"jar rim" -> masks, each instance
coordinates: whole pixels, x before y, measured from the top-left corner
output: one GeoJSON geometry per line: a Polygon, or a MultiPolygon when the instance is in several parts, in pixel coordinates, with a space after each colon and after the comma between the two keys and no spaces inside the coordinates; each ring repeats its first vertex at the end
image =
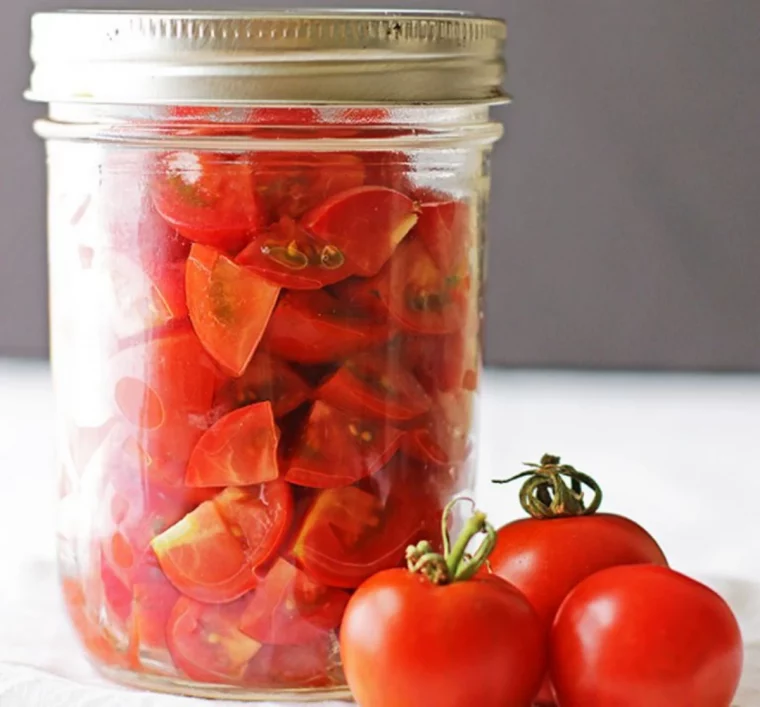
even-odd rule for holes
{"type": "Polygon", "coordinates": [[[319,9],[306,10],[150,11],[71,10],[39,13],[33,16],[31,54],[34,64],[28,99],[46,102],[73,102],[214,105],[268,104],[285,105],[371,105],[504,103],[508,98],[503,88],[506,66],[503,55],[507,34],[506,21],[461,11],[319,9]]]}

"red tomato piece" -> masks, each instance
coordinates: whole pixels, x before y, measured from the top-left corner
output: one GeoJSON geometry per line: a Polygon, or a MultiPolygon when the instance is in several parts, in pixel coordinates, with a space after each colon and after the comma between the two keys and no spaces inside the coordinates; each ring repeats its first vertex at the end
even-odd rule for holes
{"type": "Polygon", "coordinates": [[[344,413],[320,401],[313,405],[302,433],[289,450],[285,450],[286,480],[294,484],[310,487],[325,488],[349,485],[380,470],[393,456],[398,449],[404,433],[381,422],[366,420],[344,413]]]}
{"type": "Polygon", "coordinates": [[[209,353],[226,372],[233,376],[242,375],[253,356],[276,304],[280,289],[251,271],[236,264],[217,251],[206,246],[194,244],[187,265],[187,295],[190,318],[201,342],[209,353]]]}
{"type": "Polygon", "coordinates": [[[404,337],[402,345],[403,356],[407,365],[428,392],[432,394],[436,391],[451,391],[461,388],[472,391],[477,389],[480,365],[479,341],[477,331],[473,331],[471,326],[449,335],[435,336],[412,335],[404,337]]]}
{"type": "Polygon", "coordinates": [[[151,545],[166,576],[179,591],[195,600],[211,603],[229,602],[241,596],[254,587],[257,582],[253,569],[248,562],[243,540],[231,532],[214,501],[209,500],[151,541],[151,545]]]}
{"type": "Polygon", "coordinates": [[[304,216],[302,223],[305,228],[322,241],[335,247],[342,253],[358,274],[369,276],[376,275],[417,222],[419,217],[417,205],[408,197],[397,191],[383,187],[359,187],[335,195],[304,216]]]}
{"type": "Polygon", "coordinates": [[[279,558],[254,592],[243,614],[240,627],[243,632],[260,642],[270,644],[301,644],[317,641],[328,631],[338,626],[349,597],[347,592],[319,584],[286,560],[279,558]]]}
{"type": "Polygon", "coordinates": [[[268,351],[286,360],[306,364],[328,363],[350,355],[356,352],[385,342],[389,335],[387,326],[374,322],[363,313],[343,303],[325,291],[310,292],[288,292],[280,301],[270,321],[263,343],[268,351]]]}
{"type": "Polygon", "coordinates": [[[239,630],[238,625],[243,606],[242,601],[226,605],[206,605],[183,597],[178,600],[171,613],[166,630],[168,647],[175,664],[186,676],[193,680],[210,683],[242,683],[248,664],[261,648],[260,644],[239,630]]]}
{"type": "Polygon", "coordinates": [[[264,688],[313,688],[324,687],[340,680],[337,676],[333,678],[331,673],[338,673],[336,666],[338,662],[336,641],[331,634],[323,634],[321,638],[308,644],[282,645],[262,645],[260,649],[249,663],[244,680],[246,686],[264,688]]]}
{"type": "Polygon", "coordinates": [[[422,241],[437,267],[443,272],[454,272],[461,266],[473,244],[470,206],[466,201],[447,201],[422,204],[419,219],[414,230],[414,235],[422,241]]]}
{"type": "Polygon", "coordinates": [[[141,667],[143,660],[154,656],[160,660],[165,658],[165,652],[168,648],[166,641],[166,627],[173,608],[180,596],[178,592],[158,568],[150,568],[134,583],[133,592],[130,645],[130,651],[135,667],[141,667]]]}
{"type": "Polygon", "coordinates": [[[256,154],[253,159],[254,169],[254,189],[270,221],[275,221],[283,216],[297,219],[332,196],[362,186],[365,178],[364,164],[360,158],[348,154],[274,152],[256,154]]]}
{"type": "Polygon", "coordinates": [[[353,271],[340,250],[331,245],[318,241],[288,216],[284,216],[267,230],[258,234],[236,259],[237,263],[253,270],[270,281],[287,288],[294,289],[312,290],[336,283],[352,275],[353,271]]]}
{"type": "Polygon", "coordinates": [[[316,397],[338,408],[358,415],[401,422],[412,420],[424,414],[430,409],[431,400],[413,375],[402,368],[397,367],[392,357],[372,353],[359,356],[349,360],[315,392],[316,397]]]}
{"type": "Polygon", "coordinates": [[[271,403],[264,402],[247,406],[224,416],[203,435],[194,449],[189,461],[185,481],[188,486],[195,487],[246,486],[274,480],[278,477],[277,454],[279,432],[275,423],[271,403]]]}
{"type": "Polygon", "coordinates": [[[285,362],[260,350],[255,355],[242,377],[230,380],[216,393],[215,404],[220,410],[226,411],[265,401],[270,401],[276,419],[284,416],[296,409],[310,398],[311,390],[307,382],[285,362]]]}
{"type": "Polygon", "coordinates": [[[249,161],[229,155],[196,151],[169,152],[158,160],[152,187],[153,200],[159,213],[188,240],[232,252],[239,250],[249,240],[249,234],[263,224],[262,209],[253,187],[253,166],[249,161]]]}
{"type": "Polygon", "coordinates": [[[293,543],[292,554],[297,561],[316,581],[335,587],[354,588],[376,572],[396,566],[403,561],[406,547],[415,541],[430,524],[431,509],[435,504],[429,499],[427,490],[420,489],[419,479],[405,479],[393,471],[387,474],[385,470],[370,478],[371,483],[363,487],[353,486],[329,489],[320,492],[307,512],[293,543]]]}
{"type": "Polygon", "coordinates": [[[614,705],[618,707],[727,707],[732,704],[742,674],[743,650],[739,626],[727,603],[708,587],[667,568],[648,565],[632,565],[606,569],[589,577],[575,587],[560,607],[551,631],[550,673],[558,701],[564,707],[587,707],[591,705],[614,705]]]}

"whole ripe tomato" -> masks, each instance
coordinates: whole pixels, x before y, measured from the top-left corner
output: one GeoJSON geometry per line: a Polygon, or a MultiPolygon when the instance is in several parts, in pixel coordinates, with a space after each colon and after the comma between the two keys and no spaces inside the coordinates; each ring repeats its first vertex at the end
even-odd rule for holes
{"type": "Polygon", "coordinates": [[[586,579],[575,588],[560,607],[552,629],[550,671],[556,695],[562,707],[641,707],[729,707],[738,686],[742,667],[742,642],[738,624],[726,602],[706,586],[667,568],[649,565],[631,565],[606,569],[586,579]]]}
{"type": "MultiPolygon", "coordinates": [[[[521,504],[532,517],[509,523],[498,531],[498,541],[490,559],[491,571],[515,586],[527,597],[537,612],[546,631],[550,628],[560,604],[574,587],[588,576],[608,567],[644,563],[667,565],[666,559],[656,541],[640,526],[624,517],[596,512],[601,500],[601,491],[593,479],[567,465],[561,465],[558,457],[545,455],[539,464],[515,478],[529,476],[521,491],[521,504]],[[586,508],[577,487],[568,489],[562,476],[567,476],[576,484],[580,481],[588,484],[595,492],[594,502],[586,508]]],[[[540,703],[552,704],[551,690],[547,680],[540,693],[540,703]]]]}
{"type": "Polygon", "coordinates": [[[416,707],[420,705],[455,707],[471,704],[483,707],[530,707],[540,684],[546,665],[546,637],[534,610],[518,589],[495,577],[472,577],[495,543],[495,532],[481,513],[475,513],[452,549],[447,540],[445,555],[435,554],[427,541],[407,550],[409,569],[392,569],[377,574],[361,585],[349,602],[341,628],[341,652],[347,681],[356,700],[364,707],[416,707]],[[465,551],[471,538],[483,530],[488,536],[472,559],[465,559],[465,551]]]}

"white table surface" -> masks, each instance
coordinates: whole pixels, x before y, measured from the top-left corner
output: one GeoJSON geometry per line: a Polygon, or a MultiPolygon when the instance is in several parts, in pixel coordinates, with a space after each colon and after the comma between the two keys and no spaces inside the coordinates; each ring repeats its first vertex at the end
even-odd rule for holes
{"type": "MultiPolygon", "coordinates": [[[[723,593],[739,616],[747,645],[746,671],[736,706],[760,707],[760,468],[756,455],[760,434],[760,376],[509,372],[487,372],[481,414],[481,442],[478,503],[498,524],[516,516],[516,488],[494,487],[488,480],[516,472],[525,460],[537,460],[545,451],[563,455],[564,460],[594,474],[605,489],[605,510],[631,515],[659,539],[673,567],[703,579],[723,593]]],[[[47,366],[0,360],[0,468],[3,478],[0,507],[0,707],[199,707],[209,702],[123,690],[104,681],[88,666],[64,617],[55,575],[53,525],[56,482],[51,439],[53,405],[47,366]]]]}

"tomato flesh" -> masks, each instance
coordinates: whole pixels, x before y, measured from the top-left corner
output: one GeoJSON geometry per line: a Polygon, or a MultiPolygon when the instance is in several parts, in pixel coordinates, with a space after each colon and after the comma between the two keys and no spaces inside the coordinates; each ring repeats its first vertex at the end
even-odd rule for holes
{"type": "Polygon", "coordinates": [[[211,247],[195,244],[191,250],[187,266],[187,295],[190,318],[201,343],[226,373],[236,377],[242,375],[254,355],[276,303],[280,288],[234,262],[211,247]]]}
{"type": "Polygon", "coordinates": [[[319,584],[286,560],[279,558],[256,589],[243,614],[240,625],[242,631],[256,640],[268,644],[303,644],[320,640],[326,632],[338,626],[349,597],[347,592],[319,584]]]}
{"type": "Polygon", "coordinates": [[[443,272],[454,272],[466,258],[467,250],[471,243],[471,217],[470,208],[467,202],[453,201],[423,203],[420,208],[420,217],[414,231],[416,237],[423,243],[437,267],[443,272]]]}
{"type": "Polygon", "coordinates": [[[333,636],[325,634],[319,640],[306,644],[283,645],[271,644],[263,645],[250,662],[245,675],[245,685],[252,687],[279,688],[314,688],[325,687],[341,679],[337,676],[333,678],[330,674],[330,667],[336,651],[334,646],[336,642],[333,636]]]}
{"type": "Polygon", "coordinates": [[[291,483],[305,487],[326,488],[349,485],[380,470],[398,450],[404,433],[400,430],[386,426],[373,420],[366,420],[342,412],[322,402],[318,401],[313,405],[302,432],[285,453],[284,463],[287,470],[284,478],[291,483]]]}
{"type": "Polygon", "coordinates": [[[247,406],[225,415],[200,438],[189,460],[185,481],[190,487],[246,486],[271,481],[278,478],[277,451],[279,432],[275,424],[272,406],[268,401],[247,406]]]}
{"type": "Polygon", "coordinates": [[[339,249],[358,274],[369,276],[376,275],[414,226],[419,218],[418,209],[415,203],[403,193],[383,187],[357,187],[337,194],[303,217],[302,225],[322,241],[339,249]]]}

